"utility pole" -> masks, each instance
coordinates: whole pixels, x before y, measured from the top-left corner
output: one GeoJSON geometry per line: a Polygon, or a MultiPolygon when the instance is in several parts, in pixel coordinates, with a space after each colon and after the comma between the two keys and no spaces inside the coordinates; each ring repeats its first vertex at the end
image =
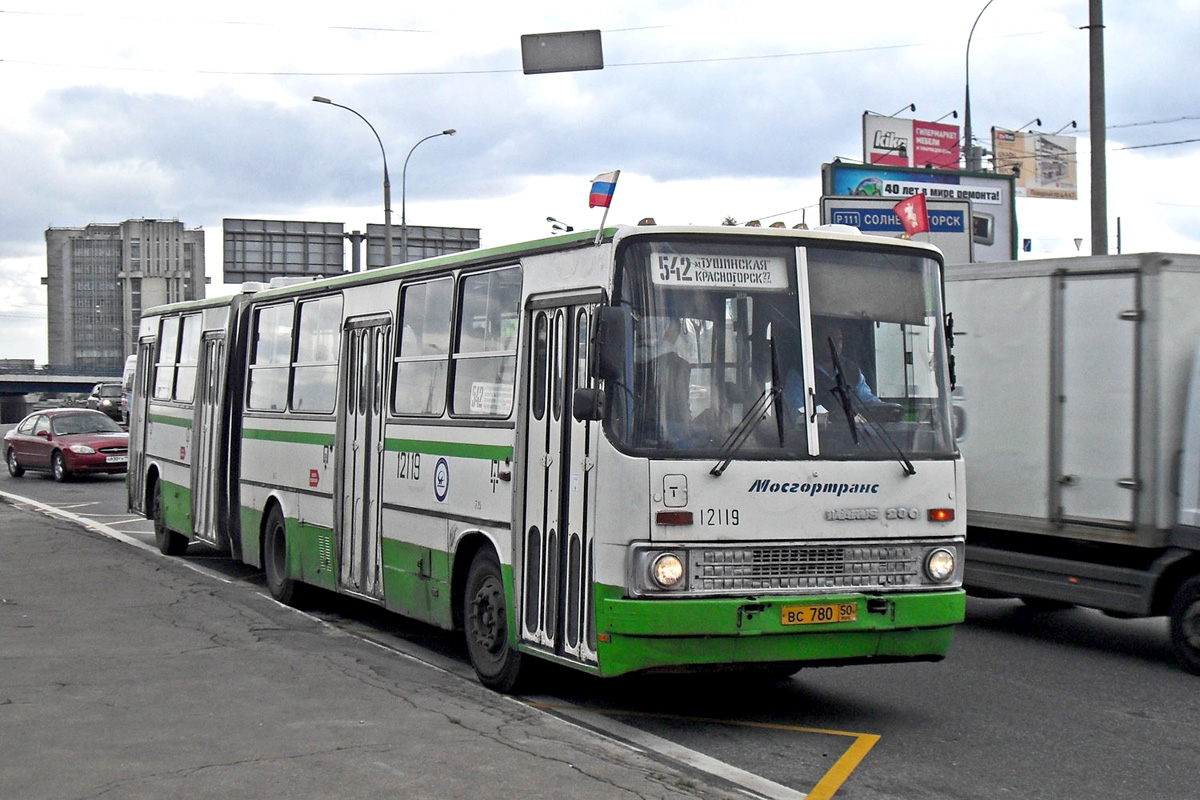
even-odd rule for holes
{"type": "Polygon", "coordinates": [[[1090,103],[1091,175],[1091,234],[1093,255],[1108,255],[1106,152],[1106,122],[1102,6],[1102,0],[1089,0],[1089,47],[1090,103]]]}

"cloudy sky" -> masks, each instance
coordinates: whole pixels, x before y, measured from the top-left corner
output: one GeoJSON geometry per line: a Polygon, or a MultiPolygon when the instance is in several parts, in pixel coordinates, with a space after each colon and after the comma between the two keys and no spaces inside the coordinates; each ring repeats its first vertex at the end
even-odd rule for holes
{"type": "MultiPolygon", "coordinates": [[[[837,157],[861,159],[861,115],[865,109],[888,115],[915,102],[919,120],[963,111],[965,43],[978,15],[970,55],[972,119],[975,136],[987,140],[991,126],[1055,131],[1077,121],[1080,200],[1019,199],[1019,237],[1032,239],[1032,258],[1089,252],[1088,0],[1001,0],[968,2],[611,0],[605,3],[379,2],[373,0],[162,3],[0,0],[0,326],[0,358],[46,358],[45,229],[145,217],[175,219],[206,230],[208,294],[221,294],[222,218],[239,217],[345,222],[347,231],[382,222],[382,160],[371,130],[345,110],[310,102],[314,94],[354,108],[369,119],[383,141],[393,182],[393,221],[399,223],[401,170],[410,147],[425,136],[453,126],[459,133],[422,143],[406,170],[408,223],[481,228],[485,247],[549,235],[549,215],[582,229],[600,224],[600,210],[586,207],[590,179],[602,171],[623,170],[608,222],[720,223],[724,218],[817,222],[821,165],[837,157]],[[606,67],[599,71],[527,76],[521,72],[521,34],[599,28],[606,67]]],[[[1123,252],[1200,252],[1200,48],[1200,0],[1110,1],[1105,6],[1109,234],[1114,253],[1119,217],[1123,252]]]]}

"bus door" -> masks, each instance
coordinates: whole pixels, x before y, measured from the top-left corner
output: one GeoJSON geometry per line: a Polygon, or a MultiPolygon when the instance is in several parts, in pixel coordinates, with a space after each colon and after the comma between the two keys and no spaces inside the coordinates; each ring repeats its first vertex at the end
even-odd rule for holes
{"type": "Polygon", "coordinates": [[[197,399],[193,431],[192,498],[193,537],[221,549],[219,510],[221,478],[226,474],[221,461],[223,449],[223,427],[221,423],[221,409],[224,392],[225,339],[223,332],[205,334],[201,344],[200,371],[197,377],[197,399]]]}
{"type": "Polygon", "coordinates": [[[589,664],[596,662],[593,593],[594,526],[591,519],[595,475],[593,465],[600,423],[574,420],[571,410],[574,389],[589,386],[589,328],[594,304],[533,301],[527,324],[532,335],[528,398],[525,423],[524,528],[521,539],[522,583],[520,587],[522,639],[589,664]]]}
{"type": "Polygon", "coordinates": [[[339,391],[338,500],[335,518],[339,533],[339,589],[373,600],[381,600],[383,596],[381,556],[381,496],[384,443],[384,422],[388,392],[386,386],[390,361],[388,356],[392,325],[388,317],[375,316],[348,320],[343,332],[342,361],[344,372],[339,391]]]}
{"type": "Polygon", "coordinates": [[[149,419],[148,407],[152,394],[156,348],[154,340],[139,341],[132,395],[129,399],[129,461],[127,467],[127,490],[130,510],[145,514],[149,511],[145,498],[146,449],[149,419]]]}

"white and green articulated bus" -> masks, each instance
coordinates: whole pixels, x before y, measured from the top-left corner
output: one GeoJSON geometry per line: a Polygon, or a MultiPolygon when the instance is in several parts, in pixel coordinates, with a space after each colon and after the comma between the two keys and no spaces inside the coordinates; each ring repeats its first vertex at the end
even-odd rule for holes
{"type": "Polygon", "coordinates": [[[159,548],[176,555],[197,539],[264,570],[269,591],[285,603],[309,585],[352,596],[465,635],[473,666],[485,685],[510,692],[532,657],[606,676],[651,670],[740,668],[783,676],[804,666],[942,659],[963,616],[964,476],[952,429],[940,253],[932,246],[841,231],[643,226],[569,235],[278,287],[248,287],[236,296],[153,308],[142,316],[131,419],[130,507],[154,520],[159,548]]]}

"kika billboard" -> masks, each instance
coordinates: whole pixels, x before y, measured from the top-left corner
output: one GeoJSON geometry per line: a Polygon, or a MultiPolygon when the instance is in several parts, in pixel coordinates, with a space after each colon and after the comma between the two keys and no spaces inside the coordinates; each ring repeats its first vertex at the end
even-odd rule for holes
{"type": "Polygon", "coordinates": [[[868,112],[863,112],[863,162],[870,165],[946,169],[955,170],[959,168],[960,146],[960,128],[956,125],[884,116],[868,112]]]}

